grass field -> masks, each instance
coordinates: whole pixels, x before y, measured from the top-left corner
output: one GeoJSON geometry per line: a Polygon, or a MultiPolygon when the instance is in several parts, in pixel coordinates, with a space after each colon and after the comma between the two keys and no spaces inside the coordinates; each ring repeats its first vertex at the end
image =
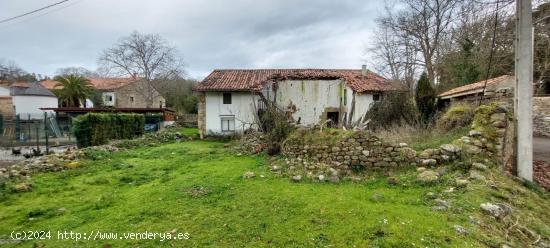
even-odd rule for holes
{"type": "Polygon", "coordinates": [[[504,229],[499,227],[497,221],[484,216],[479,209],[480,202],[508,200],[518,210],[513,212],[524,219],[521,223],[546,236],[550,235],[550,201],[545,193],[534,193],[514,182],[496,175],[491,179],[498,183],[514,185],[508,189],[493,189],[481,184],[447,194],[443,192],[456,174],[448,174],[440,184],[428,186],[415,183],[416,172],[412,169],[393,173],[400,183],[395,186],[388,184],[384,176],[374,174],[366,181],[360,183],[346,182],[338,184],[306,182],[294,183],[269,171],[266,158],[262,156],[237,156],[225,149],[223,142],[209,141],[190,141],[135,149],[114,153],[98,153],[95,160],[83,160],[81,167],[61,172],[37,174],[31,179],[34,191],[25,193],[7,192],[0,200],[0,237],[5,247],[70,247],[100,247],[107,245],[114,247],[236,247],[244,246],[305,247],[479,247],[504,242],[504,229]],[[58,240],[58,231],[72,231],[81,233],[114,232],[118,233],[131,232],[187,233],[189,238],[185,240],[78,240],[58,240]],[[9,240],[11,231],[51,231],[51,239],[14,242],[9,240]],[[433,201],[425,196],[429,191],[452,202],[454,207],[449,211],[432,211],[433,201]],[[457,234],[454,225],[459,225],[467,229],[469,234],[457,234]],[[472,217],[495,227],[489,228],[471,222],[472,217]],[[255,172],[256,177],[249,179],[241,178],[245,171],[255,172]],[[520,193],[516,193],[516,187],[522,188],[520,193]]]}

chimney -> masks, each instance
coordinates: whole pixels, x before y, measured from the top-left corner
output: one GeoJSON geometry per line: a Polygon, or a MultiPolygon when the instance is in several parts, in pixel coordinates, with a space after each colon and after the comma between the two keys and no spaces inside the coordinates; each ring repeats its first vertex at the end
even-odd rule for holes
{"type": "Polygon", "coordinates": [[[363,76],[367,76],[368,74],[367,66],[366,65],[362,65],[362,69],[361,72],[363,76]]]}

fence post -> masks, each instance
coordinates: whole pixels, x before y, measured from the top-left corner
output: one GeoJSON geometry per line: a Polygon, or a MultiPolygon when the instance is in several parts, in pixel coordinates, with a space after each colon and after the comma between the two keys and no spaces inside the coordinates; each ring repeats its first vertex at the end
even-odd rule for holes
{"type": "Polygon", "coordinates": [[[40,151],[39,142],[39,129],[41,128],[37,127],[36,130],[36,148],[37,152],[40,151]]]}
{"type": "Polygon", "coordinates": [[[28,133],[26,137],[24,138],[29,141],[27,142],[32,142],[31,137],[32,137],[31,134],[31,118],[30,113],[28,114],[27,125],[28,133]]]}
{"type": "Polygon", "coordinates": [[[44,112],[44,126],[45,138],[46,154],[46,155],[49,154],[49,150],[48,137],[48,133],[47,116],[47,112],[44,112]]]}
{"type": "Polygon", "coordinates": [[[3,115],[0,113],[0,136],[3,136],[4,132],[4,126],[3,128],[4,124],[3,126],[4,121],[3,119],[3,115]]]}
{"type": "Polygon", "coordinates": [[[18,114],[16,114],[15,125],[15,138],[16,140],[20,140],[21,136],[20,138],[21,132],[20,119],[20,115],[18,114]]]}

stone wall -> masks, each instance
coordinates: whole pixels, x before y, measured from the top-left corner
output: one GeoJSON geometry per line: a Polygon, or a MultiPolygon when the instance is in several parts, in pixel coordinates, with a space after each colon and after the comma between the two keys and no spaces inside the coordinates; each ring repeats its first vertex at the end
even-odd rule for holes
{"type": "Polygon", "coordinates": [[[13,106],[12,97],[8,96],[7,97],[3,96],[0,96],[0,114],[6,117],[6,116],[10,116],[14,115],[13,106]]]}
{"type": "Polygon", "coordinates": [[[347,135],[337,134],[341,136],[331,139],[318,138],[322,135],[330,137],[330,134],[315,134],[318,130],[299,129],[285,141],[282,147],[282,154],[290,158],[294,158],[300,161],[311,161],[303,165],[309,170],[316,170],[315,166],[320,165],[338,171],[340,175],[348,175],[357,170],[365,170],[381,168],[393,168],[409,166],[436,166],[458,160],[465,156],[475,156],[480,155],[488,157],[497,157],[503,159],[498,163],[506,163],[505,151],[509,148],[506,141],[509,119],[508,108],[495,105],[485,107],[485,111],[480,111],[477,115],[477,120],[468,135],[447,144],[417,152],[404,143],[388,143],[366,131],[351,132],[347,135]],[[312,138],[306,135],[318,137],[312,138]]]}
{"type": "Polygon", "coordinates": [[[533,127],[534,135],[537,136],[550,137],[550,97],[533,97],[533,127]]]}

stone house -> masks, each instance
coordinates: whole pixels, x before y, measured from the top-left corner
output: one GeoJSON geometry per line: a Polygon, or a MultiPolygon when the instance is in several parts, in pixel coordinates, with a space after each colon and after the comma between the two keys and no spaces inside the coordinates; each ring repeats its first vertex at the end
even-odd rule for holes
{"type": "Polygon", "coordinates": [[[340,69],[257,69],[215,70],[201,82],[194,87],[194,91],[199,92],[198,124],[201,135],[241,133],[247,129],[253,128],[258,111],[264,107],[266,99],[273,102],[282,109],[298,124],[305,126],[315,125],[321,122],[326,122],[330,125],[339,126],[346,122],[357,122],[362,120],[373,102],[380,101],[386,92],[402,90],[400,86],[368,70],[363,66],[362,70],[340,69]]]}
{"type": "MultiPolygon", "coordinates": [[[[166,102],[164,98],[155,88],[150,86],[146,81],[138,78],[128,77],[126,78],[89,78],[90,82],[94,87],[96,89],[102,93],[103,106],[107,107],[122,108],[163,108],[166,106],[166,102]]],[[[54,89],[57,82],[52,80],[46,80],[41,83],[47,88],[54,89]]]]}
{"type": "Polygon", "coordinates": [[[446,102],[475,100],[479,99],[480,95],[483,94],[484,98],[509,97],[513,96],[515,85],[515,80],[514,76],[504,75],[494,78],[488,80],[484,80],[470,84],[451,89],[438,95],[440,99],[446,102]]]}

